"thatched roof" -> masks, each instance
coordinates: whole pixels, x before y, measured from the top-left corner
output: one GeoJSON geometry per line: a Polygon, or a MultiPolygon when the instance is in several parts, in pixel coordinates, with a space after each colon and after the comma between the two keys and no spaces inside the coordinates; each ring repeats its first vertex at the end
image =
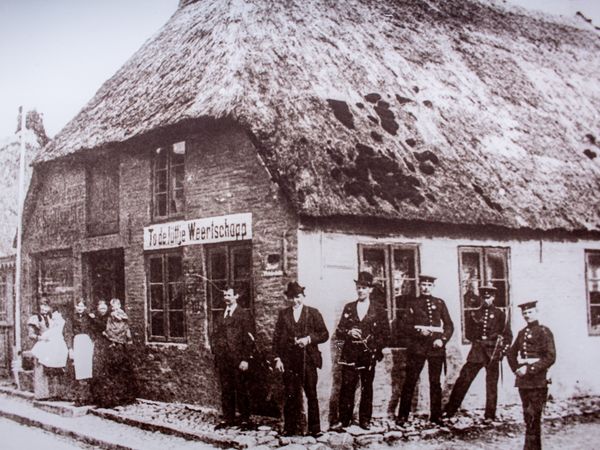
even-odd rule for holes
{"type": "Polygon", "coordinates": [[[144,44],[46,148],[38,162],[119,142],[190,119],[229,117],[248,129],[274,178],[279,182],[303,216],[351,216],[538,229],[600,230],[600,163],[598,142],[600,138],[600,36],[593,26],[476,1],[460,0],[281,0],[187,0],[157,34],[144,44]]]}

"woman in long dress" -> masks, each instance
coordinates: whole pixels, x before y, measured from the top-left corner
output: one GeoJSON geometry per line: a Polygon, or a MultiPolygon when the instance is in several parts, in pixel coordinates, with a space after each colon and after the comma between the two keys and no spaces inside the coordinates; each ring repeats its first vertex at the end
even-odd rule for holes
{"type": "Polygon", "coordinates": [[[111,382],[108,378],[107,369],[107,353],[109,342],[104,335],[108,318],[108,306],[105,300],[99,300],[97,306],[96,312],[92,316],[92,325],[94,346],[91,389],[93,403],[98,406],[103,406],[105,397],[110,390],[110,386],[111,382]]]}
{"type": "Polygon", "coordinates": [[[92,321],[92,317],[86,313],[86,305],[82,299],[75,305],[75,314],[73,320],[73,339],[72,356],[75,372],[75,377],[78,382],[78,391],[75,401],[76,405],[82,405],[86,403],[89,398],[89,385],[88,380],[92,378],[93,360],[94,346],[91,337],[93,326],[92,321]]]}

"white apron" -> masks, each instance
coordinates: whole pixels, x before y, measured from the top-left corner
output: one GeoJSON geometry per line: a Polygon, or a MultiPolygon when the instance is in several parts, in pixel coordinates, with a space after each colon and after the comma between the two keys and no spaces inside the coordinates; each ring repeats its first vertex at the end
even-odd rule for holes
{"type": "Polygon", "coordinates": [[[88,334],[79,334],[74,337],[73,353],[73,357],[75,372],[75,378],[78,380],[88,379],[92,377],[92,366],[94,345],[88,334]]]}

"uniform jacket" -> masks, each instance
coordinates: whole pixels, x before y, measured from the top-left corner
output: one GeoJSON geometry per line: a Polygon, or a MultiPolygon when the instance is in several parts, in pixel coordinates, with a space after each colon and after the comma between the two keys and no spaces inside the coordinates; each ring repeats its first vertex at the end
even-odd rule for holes
{"type": "Polygon", "coordinates": [[[388,345],[390,336],[389,326],[386,314],[384,310],[376,305],[372,298],[369,307],[365,316],[362,321],[358,318],[357,309],[358,300],[346,304],[343,310],[341,318],[336,329],[335,336],[337,340],[343,341],[343,347],[339,363],[357,368],[370,368],[378,361],[382,359],[382,349],[388,345]],[[361,330],[362,334],[362,340],[356,340],[349,335],[349,331],[353,328],[357,328],[361,330]]]}
{"type": "Polygon", "coordinates": [[[445,353],[445,345],[453,333],[454,327],[445,303],[442,299],[431,296],[419,296],[414,298],[409,302],[406,328],[409,333],[409,337],[408,352],[420,355],[431,356],[443,356],[445,353]],[[442,326],[442,333],[436,332],[429,336],[423,336],[415,329],[415,325],[434,326],[438,327],[442,326]],[[441,348],[433,348],[433,342],[437,339],[441,339],[444,344],[441,348]]]}
{"type": "Polygon", "coordinates": [[[466,337],[473,344],[467,358],[468,362],[488,364],[497,345],[498,338],[501,337],[501,341],[499,346],[496,351],[495,359],[501,359],[501,357],[508,348],[512,340],[512,334],[510,327],[506,320],[506,314],[501,309],[494,306],[487,307],[483,304],[481,307],[468,313],[467,320],[466,337]]]}
{"type": "Polygon", "coordinates": [[[507,355],[508,362],[514,373],[521,366],[527,366],[527,373],[523,376],[517,376],[515,382],[516,387],[521,388],[542,388],[547,386],[547,369],[554,364],[556,357],[556,353],[553,335],[550,329],[540,324],[536,321],[528,325],[519,332],[507,355]],[[536,362],[526,362],[522,359],[535,358],[540,359],[536,362]]]}
{"type": "Polygon", "coordinates": [[[218,314],[215,318],[215,322],[212,337],[212,351],[215,356],[217,363],[228,360],[233,362],[236,366],[242,361],[249,362],[253,355],[254,346],[254,342],[251,336],[255,334],[252,317],[248,311],[237,305],[231,316],[226,318],[224,316],[224,312],[218,314]]]}
{"type": "Polygon", "coordinates": [[[326,342],[329,338],[329,334],[322,317],[320,313],[317,309],[303,305],[302,311],[298,322],[296,323],[293,316],[293,308],[289,307],[279,311],[273,339],[273,354],[275,358],[280,358],[284,365],[285,370],[291,370],[297,372],[304,369],[305,365],[318,368],[322,368],[322,357],[317,345],[326,342]],[[300,348],[295,342],[295,338],[300,338],[310,336],[311,343],[304,348],[300,348]]]}

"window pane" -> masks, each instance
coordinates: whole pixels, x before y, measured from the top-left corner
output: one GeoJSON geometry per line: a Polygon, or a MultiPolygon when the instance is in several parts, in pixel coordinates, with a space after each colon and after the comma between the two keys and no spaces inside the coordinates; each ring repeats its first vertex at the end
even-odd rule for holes
{"type": "Polygon", "coordinates": [[[164,148],[158,148],[156,151],[155,163],[156,165],[156,170],[165,169],[166,169],[167,165],[167,157],[168,151],[164,148]]]}
{"type": "Polygon", "coordinates": [[[184,337],[184,314],[181,310],[177,312],[170,312],[169,317],[170,337],[184,337]]]}
{"type": "Polygon", "coordinates": [[[217,281],[209,283],[209,287],[211,302],[211,307],[214,309],[224,309],[225,305],[223,297],[223,291],[227,285],[227,281],[223,280],[221,281],[217,281]]]}
{"type": "Polygon", "coordinates": [[[252,261],[251,254],[251,249],[236,249],[232,252],[233,254],[233,278],[237,280],[250,278],[251,274],[252,261]]]}
{"type": "Polygon", "coordinates": [[[376,278],[380,279],[385,278],[385,249],[364,248],[362,249],[363,255],[363,266],[360,271],[365,271],[369,272],[376,278]]]}
{"type": "Polygon", "coordinates": [[[590,296],[590,304],[595,305],[599,305],[600,307],[600,291],[598,288],[598,284],[594,282],[592,287],[591,285],[589,290],[590,296]]]}
{"type": "Polygon", "coordinates": [[[486,269],[488,277],[488,280],[499,279],[506,279],[505,269],[506,261],[506,257],[504,252],[494,251],[487,251],[487,267],[486,269]]]}
{"type": "MultiPolygon", "coordinates": [[[[600,280],[600,252],[598,253],[588,253],[588,261],[587,268],[588,272],[587,274],[588,280],[600,280]]],[[[598,290],[597,288],[593,290],[598,290]]]]}
{"type": "Polygon", "coordinates": [[[164,323],[164,312],[151,312],[151,336],[165,336],[164,323]]]}
{"type": "Polygon", "coordinates": [[[169,283],[169,310],[183,310],[183,283],[169,283]]]}
{"type": "Polygon", "coordinates": [[[209,253],[210,260],[209,271],[211,280],[227,279],[227,274],[226,255],[224,251],[214,251],[214,250],[209,253]]]}
{"type": "Polygon", "coordinates": [[[477,252],[462,251],[461,254],[461,289],[463,293],[463,304],[465,308],[475,308],[479,306],[480,302],[478,294],[478,288],[481,282],[480,265],[480,254],[477,252]]]}
{"type": "Polygon", "coordinates": [[[166,206],[167,204],[167,200],[166,194],[160,194],[155,196],[155,216],[166,216],[167,212],[166,206]]]}
{"type": "Polygon", "coordinates": [[[163,284],[154,284],[150,286],[151,298],[151,309],[156,310],[161,310],[164,308],[163,289],[163,284]]]}
{"type": "Polygon", "coordinates": [[[244,308],[250,308],[251,304],[250,280],[246,281],[238,281],[234,283],[234,288],[237,294],[239,294],[238,303],[244,308]]]}
{"type": "Polygon", "coordinates": [[[167,281],[171,282],[175,282],[182,281],[182,260],[181,256],[175,255],[177,256],[168,256],[168,276],[167,281]]]}
{"type": "Polygon", "coordinates": [[[594,327],[600,327],[600,306],[592,306],[590,309],[591,322],[591,326],[594,327]]]}
{"type": "Polygon", "coordinates": [[[184,176],[184,167],[182,166],[176,166],[172,168],[172,188],[175,189],[181,189],[183,188],[184,176]]]}
{"type": "Polygon", "coordinates": [[[392,269],[393,277],[392,281],[394,294],[395,297],[401,296],[414,295],[415,291],[415,283],[416,269],[415,265],[416,255],[416,249],[393,249],[393,265],[392,269]]]}
{"type": "Polygon", "coordinates": [[[150,261],[150,281],[151,283],[158,282],[162,282],[162,258],[151,258],[150,261]]]}
{"type": "Polygon", "coordinates": [[[155,185],[154,192],[157,193],[162,193],[166,192],[167,188],[167,171],[165,170],[155,171],[155,185]]]}
{"type": "Polygon", "coordinates": [[[497,290],[495,296],[494,305],[500,307],[504,307],[508,306],[508,300],[507,283],[505,282],[495,281],[492,283],[497,290]]]}

